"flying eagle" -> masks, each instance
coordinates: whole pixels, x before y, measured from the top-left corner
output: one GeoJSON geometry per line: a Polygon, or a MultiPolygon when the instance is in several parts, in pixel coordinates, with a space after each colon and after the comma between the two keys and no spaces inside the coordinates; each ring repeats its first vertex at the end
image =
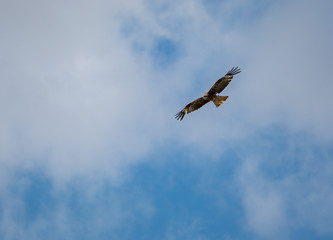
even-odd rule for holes
{"type": "Polygon", "coordinates": [[[227,100],[228,96],[218,96],[217,94],[221,92],[225,89],[232,79],[234,75],[235,75],[241,72],[239,68],[238,67],[234,67],[224,76],[218,80],[216,82],[207,93],[206,93],[201,97],[193,101],[184,107],[185,108],[175,115],[176,119],[181,121],[184,117],[185,115],[194,111],[200,108],[207,103],[211,101],[215,104],[216,107],[218,107],[227,100]]]}

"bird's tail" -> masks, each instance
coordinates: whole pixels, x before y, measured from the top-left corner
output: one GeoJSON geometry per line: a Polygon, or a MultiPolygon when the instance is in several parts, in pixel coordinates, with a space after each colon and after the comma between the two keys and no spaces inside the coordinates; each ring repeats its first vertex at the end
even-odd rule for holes
{"type": "Polygon", "coordinates": [[[216,96],[213,100],[214,103],[216,107],[218,107],[222,104],[227,100],[228,96],[216,96]]]}

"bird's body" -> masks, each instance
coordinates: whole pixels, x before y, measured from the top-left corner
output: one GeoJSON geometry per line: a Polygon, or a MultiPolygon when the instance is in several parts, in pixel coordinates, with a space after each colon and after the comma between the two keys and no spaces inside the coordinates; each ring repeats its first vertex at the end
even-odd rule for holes
{"type": "Polygon", "coordinates": [[[215,104],[216,107],[218,107],[227,100],[228,96],[222,96],[216,95],[219,93],[223,91],[225,87],[229,84],[234,75],[235,75],[241,72],[239,68],[237,66],[236,68],[232,68],[225,76],[221,78],[212,86],[210,90],[201,97],[193,101],[187,105],[186,105],[184,109],[175,115],[176,119],[178,120],[182,120],[186,114],[187,114],[196,110],[200,108],[207,103],[211,101],[215,104]]]}

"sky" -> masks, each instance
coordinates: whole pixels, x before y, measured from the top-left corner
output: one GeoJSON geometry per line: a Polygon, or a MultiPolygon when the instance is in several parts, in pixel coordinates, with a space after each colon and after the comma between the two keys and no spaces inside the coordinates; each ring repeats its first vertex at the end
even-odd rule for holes
{"type": "Polygon", "coordinates": [[[0,239],[8,240],[25,239],[151,239],[166,240],[317,239],[324,240],[333,238],[333,113],[331,106],[333,85],[331,74],[333,55],[332,1],[328,0],[178,0],[80,1],[0,0],[0,133],[0,239]],[[188,103],[201,96],[222,76],[234,66],[239,66],[242,70],[222,93],[230,98],[218,109],[212,103],[186,116],[182,122],[176,121],[173,116],[188,103]]]}

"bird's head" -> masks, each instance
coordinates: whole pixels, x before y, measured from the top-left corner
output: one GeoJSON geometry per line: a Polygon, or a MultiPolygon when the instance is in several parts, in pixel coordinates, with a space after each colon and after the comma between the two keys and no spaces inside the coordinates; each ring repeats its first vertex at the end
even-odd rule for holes
{"type": "Polygon", "coordinates": [[[208,93],[209,92],[205,93],[202,97],[205,99],[209,98],[208,97],[208,93]]]}

